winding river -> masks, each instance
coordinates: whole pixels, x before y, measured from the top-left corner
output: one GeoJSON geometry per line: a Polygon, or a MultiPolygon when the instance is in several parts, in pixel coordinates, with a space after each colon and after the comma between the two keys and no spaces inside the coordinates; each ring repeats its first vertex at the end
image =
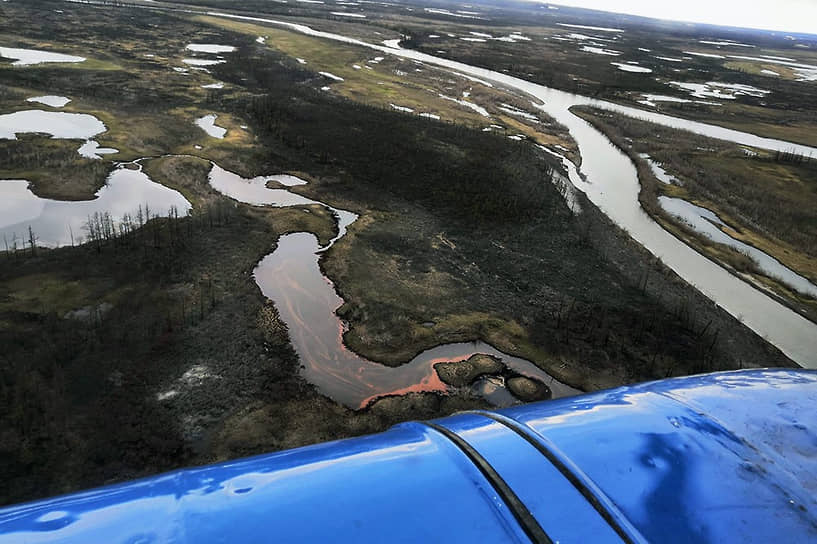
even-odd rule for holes
{"type": "Polygon", "coordinates": [[[411,50],[374,44],[336,34],[315,30],[303,24],[210,11],[207,15],[277,25],[312,36],[364,47],[384,53],[418,61],[452,70],[469,76],[491,81],[523,92],[536,99],[535,105],[567,128],[577,144],[582,157],[581,171],[587,181],[571,173],[570,179],[590,200],[641,244],[689,283],[802,366],[817,369],[817,326],[697,252],[665,230],[644,212],[638,201],[639,183],[635,165],[600,132],[570,111],[571,107],[584,105],[599,107],[673,128],[684,129],[703,135],[763,149],[787,151],[817,156],[817,149],[810,147],[656,113],[560,91],[497,72],[411,50]]]}

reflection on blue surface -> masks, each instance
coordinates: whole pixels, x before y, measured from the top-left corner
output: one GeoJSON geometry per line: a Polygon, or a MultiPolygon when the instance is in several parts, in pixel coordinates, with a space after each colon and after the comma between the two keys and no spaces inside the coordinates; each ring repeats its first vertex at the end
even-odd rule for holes
{"type": "Polygon", "coordinates": [[[665,435],[650,433],[645,436],[644,453],[641,457],[641,463],[646,471],[652,471],[654,482],[652,489],[646,489],[643,503],[645,507],[642,518],[632,520],[641,528],[643,533],[649,535],[663,535],[663,542],[708,542],[704,527],[697,521],[693,512],[689,512],[682,498],[691,495],[687,485],[695,468],[688,466],[694,462],[694,457],[687,456],[684,451],[678,449],[665,435]]]}
{"type": "Polygon", "coordinates": [[[621,510],[649,541],[659,542],[768,542],[772,541],[803,542],[817,539],[817,441],[811,441],[817,428],[817,373],[810,371],[746,371],[670,380],[612,390],[582,397],[511,409],[503,412],[536,431],[577,465],[621,510]],[[775,443],[777,437],[786,437],[786,442],[775,443]],[[785,421],[794,418],[800,427],[785,421]]]}

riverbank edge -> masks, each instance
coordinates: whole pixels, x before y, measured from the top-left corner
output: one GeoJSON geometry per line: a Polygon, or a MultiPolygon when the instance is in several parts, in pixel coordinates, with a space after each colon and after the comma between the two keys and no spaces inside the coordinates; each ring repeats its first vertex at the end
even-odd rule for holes
{"type": "MultiPolygon", "coordinates": [[[[725,270],[738,279],[749,284],[797,314],[817,324],[817,311],[806,305],[800,305],[789,295],[792,291],[779,280],[761,273],[750,261],[749,268],[743,273],[734,264],[725,259],[717,259],[707,248],[715,244],[693,230],[687,228],[662,209],[657,200],[659,193],[659,182],[646,162],[641,158],[617,136],[611,133],[590,113],[582,106],[569,108],[571,112],[589,123],[606,137],[616,148],[627,156],[636,168],[640,187],[638,197],[642,209],[657,223],[680,241],[725,270]]],[[[799,271],[789,265],[779,254],[768,254],[799,274],[804,275],[803,271],[799,271]]],[[[724,248],[728,255],[739,253],[731,248],[724,248]]],[[[594,111],[602,111],[595,108],[588,108],[594,111]]]]}
{"type": "Polygon", "coordinates": [[[770,367],[801,368],[796,363],[788,358],[779,350],[686,281],[631,237],[600,210],[584,193],[580,193],[580,199],[588,230],[588,239],[610,263],[632,282],[656,300],[669,311],[685,316],[691,329],[703,335],[706,330],[719,331],[713,345],[722,354],[732,354],[732,369],[770,367]],[[759,353],[766,353],[765,361],[752,360],[759,353]]]}

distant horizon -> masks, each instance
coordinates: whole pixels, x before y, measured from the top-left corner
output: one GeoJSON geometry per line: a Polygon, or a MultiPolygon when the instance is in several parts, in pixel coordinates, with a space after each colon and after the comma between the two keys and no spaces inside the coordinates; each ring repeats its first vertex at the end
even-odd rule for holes
{"type": "Polygon", "coordinates": [[[707,24],[786,33],[808,34],[817,36],[817,0],[777,0],[774,4],[768,3],[747,4],[744,0],[686,0],[682,3],[675,0],[617,0],[614,8],[610,0],[562,0],[552,1],[539,0],[540,3],[557,6],[583,8],[608,12],[689,23],[707,24]]]}

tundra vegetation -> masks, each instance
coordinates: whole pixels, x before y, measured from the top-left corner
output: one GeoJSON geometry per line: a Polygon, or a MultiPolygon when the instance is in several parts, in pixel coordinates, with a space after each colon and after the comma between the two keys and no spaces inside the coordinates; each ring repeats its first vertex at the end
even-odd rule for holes
{"type": "MultiPolygon", "coordinates": [[[[0,252],[0,474],[4,483],[0,503],[14,502],[195,464],[381,430],[401,420],[435,417],[487,404],[464,387],[448,395],[418,394],[382,398],[360,411],[347,410],[302,380],[286,326],[252,280],[252,270],[286,232],[310,231],[325,243],[337,232],[332,216],[321,207],[261,208],[241,205],[213,191],[206,178],[212,161],[245,177],[290,172],[311,182],[291,190],[361,215],[345,237],[321,258],[321,267],[346,302],[337,312],[348,322],[347,346],[370,359],[396,367],[422,349],[446,342],[482,339],[507,352],[525,357],[568,384],[587,390],[676,375],[747,366],[789,366],[793,363],[647,255],[584,199],[581,214],[571,213],[550,177],[560,165],[533,142],[576,153],[563,128],[548,119],[522,120],[499,109],[502,104],[528,110],[524,98],[425,66],[389,59],[375,62],[370,50],[306,37],[276,28],[161,10],[36,0],[1,5],[0,42],[11,47],[41,48],[87,57],[84,63],[15,67],[0,61],[0,112],[27,109],[26,97],[57,93],[73,100],[60,111],[94,114],[108,129],[95,140],[120,152],[97,161],[78,156],[76,140],[54,140],[38,133],[0,142],[0,179],[29,179],[36,195],[67,200],[89,199],[103,184],[115,161],[137,160],[153,180],[181,192],[194,205],[190,215],[135,216],[129,226],[114,228],[105,214],[89,218],[85,244],[52,249],[31,246],[0,252]],[[217,43],[237,48],[205,71],[184,66],[188,43],[217,43]],[[224,139],[210,138],[192,122],[211,113],[227,131],[224,139]],[[481,105],[493,118],[448,99],[439,94],[481,105]],[[439,116],[440,120],[396,110],[392,104],[439,116]],[[332,73],[345,81],[329,80],[320,71],[332,73]]],[[[350,33],[366,36],[408,23],[391,14],[382,28],[350,22],[350,33]]],[[[335,26],[348,24],[296,6],[288,15],[307,15],[335,26]]],[[[534,399],[541,392],[517,380],[515,388],[534,399]]],[[[270,2],[241,3],[247,9],[267,10],[270,2]]],[[[200,2],[217,8],[231,2],[200,2]]]]}

